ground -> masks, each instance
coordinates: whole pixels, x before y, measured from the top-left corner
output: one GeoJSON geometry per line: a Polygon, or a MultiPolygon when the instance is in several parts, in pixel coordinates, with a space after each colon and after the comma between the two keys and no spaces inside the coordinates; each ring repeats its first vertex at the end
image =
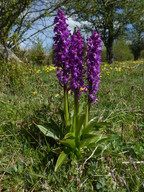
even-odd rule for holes
{"type": "MultiPolygon", "coordinates": [[[[141,192],[144,191],[144,101],[144,61],[140,61],[135,62],[131,61],[127,62],[121,62],[110,65],[103,63],[101,67],[101,81],[99,87],[99,91],[97,95],[98,101],[95,106],[94,103],[91,110],[91,117],[97,117],[98,122],[105,122],[110,125],[101,131],[105,134],[113,133],[118,134],[121,139],[102,143],[102,150],[100,154],[96,151],[91,157],[93,150],[85,149],[83,158],[78,161],[66,161],[55,174],[54,167],[58,156],[52,150],[57,146],[52,139],[44,136],[35,125],[34,122],[48,127],[51,122],[53,126],[60,121],[59,116],[59,109],[63,109],[63,91],[59,84],[56,75],[55,67],[43,66],[33,66],[24,64],[20,67],[15,64],[1,64],[1,70],[0,85],[1,89],[0,94],[0,160],[0,189],[3,191],[96,191],[100,192],[114,191],[137,191],[141,192]],[[84,162],[89,156],[90,158],[84,165],[84,162]]],[[[73,95],[69,94],[70,101],[70,109],[73,105],[73,95]]],[[[82,96],[81,103],[85,101],[85,96],[82,96]]]]}

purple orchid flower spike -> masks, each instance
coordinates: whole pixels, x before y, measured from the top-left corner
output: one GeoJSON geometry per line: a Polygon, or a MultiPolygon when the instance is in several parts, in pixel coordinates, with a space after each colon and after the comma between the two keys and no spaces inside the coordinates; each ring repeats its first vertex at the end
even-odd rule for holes
{"type": "Polygon", "coordinates": [[[87,76],[87,89],[89,93],[88,97],[89,101],[89,103],[92,103],[94,100],[95,104],[97,100],[96,96],[97,90],[98,92],[98,87],[100,80],[100,70],[101,58],[100,54],[102,51],[102,47],[101,43],[102,41],[100,35],[94,31],[93,31],[92,35],[87,39],[87,58],[86,56],[87,62],[87,72],[86,70],[87,76]]]}
{"type": "Polygon", "coordinates": [[[71,73],[70,80],[69,89],[73,92],[75,92],[77,89],[79,96],[80,94],[80,88],[84,86],[84,54],[84,42],[83,38],[80,33],[80,30],[79,30],[73,34],[71,38],[70,56],[70,75],[71,73]]]}
{"type": "Polygon", "coordinates": [[[54,22],[56,24],[54,30],[55,33],[54,40],[55,41],[54,46],[55,49],[54,50],[55,56],[54,61],[55,59],[55,64],[57,67],[57,76],[59,80],[60,85],[64,86],[65,85],[68,83],[69,75],[69,56],[70,38],[70,32],[68,29],[68,25],[66,22],[67,19],[66,18],[62,10],[60,9],[59,8],[57,16],[55,17],[54,22]]]}

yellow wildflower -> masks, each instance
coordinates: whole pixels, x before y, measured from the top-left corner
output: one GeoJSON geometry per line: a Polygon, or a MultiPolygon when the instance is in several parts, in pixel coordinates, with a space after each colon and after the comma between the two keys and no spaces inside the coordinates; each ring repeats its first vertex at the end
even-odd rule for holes
{"type": "Polygon", "coordinates": [[[35,91],[34,90],[33,95],[37,95],[37,91],[35,91]]]}
{"type": "Polygon", "coordinates": [[[108,75],[111,73],[108,71],[105,73],[108,75]]]}
{"type": "Polygon", "coordinates": [[[39,74],[40,72],[40,70],[37,70],[36,73],[39,74]]]}
{"type": "Polygon", "coordinates": [[[117,71],[120,72],[121,72],[121,67],[119,67],[117,71]]]}
{"type": "Polygon", "coordinates": [[[115,69],[117,72],[121,72],[121,67],[115,67],[115,69]]]}
{"type": "Polygon", "coordinates": [[[51,66],[44,66],[43,69],[44,72],[45,70],[48,74],[51,70],[52,71],[57,69],[57,67],[51,66]]]}

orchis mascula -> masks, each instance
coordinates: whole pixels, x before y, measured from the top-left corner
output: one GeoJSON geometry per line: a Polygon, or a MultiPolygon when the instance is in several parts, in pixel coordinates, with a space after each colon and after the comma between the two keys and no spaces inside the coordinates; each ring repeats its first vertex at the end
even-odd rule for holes
{"type": "Polygon", "coordinates": [[[64,87],[64,124],[60,128],[58,123],[58,128],[57,132],[51,129],[47,129],[40,125],[38,125],[39,129],[47,136],[52,138],[59,144],[56,151],[61,151],[58,158],[56,163],[55,172],[57,169],[69,155],[73,154],[72,157],[80,158],[83,152],[83,148],[87,148],[94,147],[100,143],[105,141],[115,139],[110,137],[102,134],[98,135],[96,129],[95,131],[94,126],[98,128],[103,127],[107,124],[105,122],[98,123],[96,118],[89,120],[90,105],[93,101],[96,102],[97,100],[95,96],[98,90],[98,86],[100,79],[100,63],[101,43],[101,39],[99,34],[94,31],[91,37],[88,38],[86,43],[87,47],[86,52],[87,52],[86,61],[86,65],[84,68],[84,41],[81,35],[79,30],[71,36],[70,32],[67,27],[66,20],[64,13],[59,9],[58,14],[55,18],[54,23],[56,24],[54,30],[56,34],[54,38],[55,43],[54,44],[55,60],[57,68],[58,68],[57,73],[60,85],[64,87]],[[83,108],[79,108],[79,98],[81,90],[86,87],[88,94],[88,99],[87,104],[86,113],[82,112],[83,108]],[[74,113],[69,113],[68,102],[68,90],[74,91],[74,113]],[[86,82],[88,84],[84,87],[84,80],[85,76],[84,73],[86,69],[86,82]]]}

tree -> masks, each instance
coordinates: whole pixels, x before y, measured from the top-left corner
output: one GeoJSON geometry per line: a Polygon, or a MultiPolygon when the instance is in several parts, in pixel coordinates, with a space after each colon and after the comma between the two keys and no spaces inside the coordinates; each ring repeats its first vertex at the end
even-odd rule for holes
{"type": "Polygon", "coordinates": [[[144,19],[142,16],[141,18],[134,23],[133,22],[132,28],[127,35],[127,37],[130,41],[130,48],[134,56],[134,60],[138,60],[140,56],[142,50],[144,50],[144,19]]]}
{"type": "MultiPolygon", "coordinates": [[[[14,47],[22,42],[26,41],[27,39],[31,39],[39,33],[44,33],[45,30],[49,28],[53,25],[52,21],[50,21],[50,18],[54,16],[57,9],[64,4],[67,0],[52,0],[54,1],[48,0],[22,0],[24,1],[18,0],[1,0],[0,5],[0,30],[1,28],[0,35],[0,43],[9,47],[14,47]],[[30,33],[26,32],[30,31],[30,33]]],[[[49,34],[45,32],[45,36],[49,34]]]]}
{"type": "Polygon", "coordinates": [[[140,14],[144,6],[144,2],[141,0],[121,0],[117,1],[111,0],[84,0],[86,1],[81,0],[77,1],[73,1],[69,1],[67,5],[66,6],[68,12],[73,15],[73,14],[77,15],[77,18],[84,21],[85,20],[88,24],[83,26],[87,31],[91,31],[95,29],[98,33],[100,33],[104,44],[106,48],[107,55],[107,59],[108,63],[113,63],[113,46],[114,40],[118,38],[121,34],[124,28],[127,24],[132,22],[133,18],[134,18],[140,14]]]}
{"type": "MultiPolygon", "coordinates": [[[[126,40],[125,38],[118,38],[114,43],[113,48],[114,60],[117,61],[126,61],[133,60],[134,58],[129,46],[129,45],[126,40]]],[[[106,62],[107,61],[106,56],[106,49],[107,48],[103,47],[103,52],[102,50],[101,58],[102,62],[106,62]]]]}
{"type": "Polygon", "coordinates": [[[0,29],[1,27],[0,34],[0,43],[4,44],[4,42],[8,39],[9,33],[12,28],[15,24],[19,17],[21,13],[23,13],[30,4],[32,2],[28,0],[20,1],[22,0],[11,0],[13,1],[7,0],[9,1],[2,0],[0,4],[0,29]]]}

